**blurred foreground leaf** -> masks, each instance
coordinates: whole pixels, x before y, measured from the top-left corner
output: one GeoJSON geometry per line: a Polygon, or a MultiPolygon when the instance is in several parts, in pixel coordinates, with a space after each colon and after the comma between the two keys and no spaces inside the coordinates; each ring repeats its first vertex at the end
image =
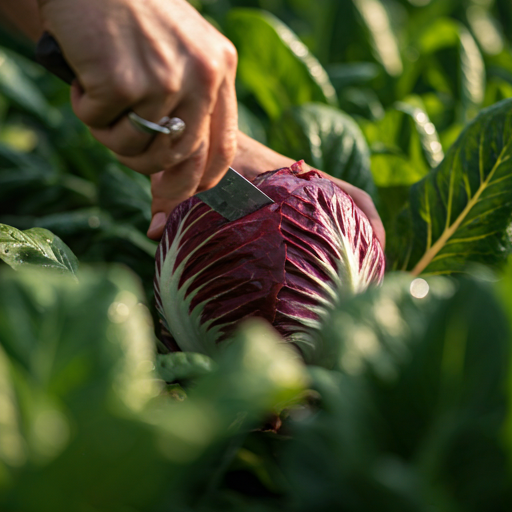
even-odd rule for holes
{"type": "Polygon", "coordinates": [[[159,392],[161,387],[154,372],[155,357],[151,321],[146,308],[140,301],[140,289],[130,272],[113,267],[100,270],[82,269],[80,283],[38,270],[21,273],[0,272],[0,395],[2,407],[0,418],[0,509],[33,512],[58,512],[94,509],[103,512],[134,510],[142,512],[161,510],[168,501],[176,511],[180,504],[201,497],[190,489],[206,486],[219,467],[222,448],[231,436],[242,435],[261,421],[263,416],[294,401],[308,383],[302,361],[267,327],[254,322],[241,330],[219,357],[216,368],[198,381],[184,402],[178,402],[159,392]]]}
{"type": "Polygon", "coordinates": [[[512,481],[507,470],[510,459],[502,439],[507,404],[505,383],[510,366],[510,326],[489,284],[467,279],[454,280],[438,276],[424,280],[401,274],[389,274],[383,285],[339,305],[324,331],[325,341],[335,345],[339,351],[334,357],[339,372],[312,368],[313,388],[323,397],[319,411],[295,422],[293,440],[287,445],[285,473],[292,486],[290,492],[297,510],[346,510],[351,512],[372,510],[401,511],[456,510],[477,512],[483,509],[496,511],[507,510],[512,506],[512,481]]]}

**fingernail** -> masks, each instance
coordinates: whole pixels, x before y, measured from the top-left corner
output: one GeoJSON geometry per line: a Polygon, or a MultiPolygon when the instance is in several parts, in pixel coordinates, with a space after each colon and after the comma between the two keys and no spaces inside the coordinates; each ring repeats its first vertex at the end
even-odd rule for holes
{"type": "Polygon", "coordinates": [[[157,233],[163,231],[164,228],[166,223],[167,218],[165,213],[161,212],[157,212],[152,218],[149,229],[148,230],[148,235],[150,238],[152,233],[157,233]]]}

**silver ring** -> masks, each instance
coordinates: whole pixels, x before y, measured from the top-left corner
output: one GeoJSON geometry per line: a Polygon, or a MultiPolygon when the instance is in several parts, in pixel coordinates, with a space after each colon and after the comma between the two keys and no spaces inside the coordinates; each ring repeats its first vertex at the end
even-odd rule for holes
{"type": "Polygon", "coordinates": [[[186,127],[185,122],[181,119],[176,117],[170,118],[166,116],[161,119],[158,123],[154,123],[139,116],[133,111],[128,113],[128,118],[133,126],[140,131],[150,134],[163,134],[172,136],[172,138],[176,138],[182,135],[186,127]]]}

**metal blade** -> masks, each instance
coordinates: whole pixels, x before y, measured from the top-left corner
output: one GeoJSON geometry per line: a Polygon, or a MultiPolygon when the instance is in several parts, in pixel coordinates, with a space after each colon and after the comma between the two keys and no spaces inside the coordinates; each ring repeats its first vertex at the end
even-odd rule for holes
{"type": "Polygon", "coordinates": [[[212,189],[196,194],[201,200],[229,221],[233,221],[243,217],[257,210],[266,205],[274,203],[274,201],[261,191],[249,181],[233,169],[230,168],[220,182],[212,189]]]}

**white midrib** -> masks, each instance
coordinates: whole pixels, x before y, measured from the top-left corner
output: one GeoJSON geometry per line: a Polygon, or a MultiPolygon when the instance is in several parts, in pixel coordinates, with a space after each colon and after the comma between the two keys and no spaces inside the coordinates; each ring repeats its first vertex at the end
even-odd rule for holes
{"type": "Polygon", "coordinates": [[[428,249],[420,260],[416,265],[411,272],[413,276],[418,276],[425,269],[453,235],[478,201],[481,195],[489,184],[496,170],[502,162],[502,157],[509,145],[505,145],[500,154],[496,162],[485,181],[483,181],[475,194],[468,202],[466,206],[451,226],[448,225],[438,240],[428,249]]]}

